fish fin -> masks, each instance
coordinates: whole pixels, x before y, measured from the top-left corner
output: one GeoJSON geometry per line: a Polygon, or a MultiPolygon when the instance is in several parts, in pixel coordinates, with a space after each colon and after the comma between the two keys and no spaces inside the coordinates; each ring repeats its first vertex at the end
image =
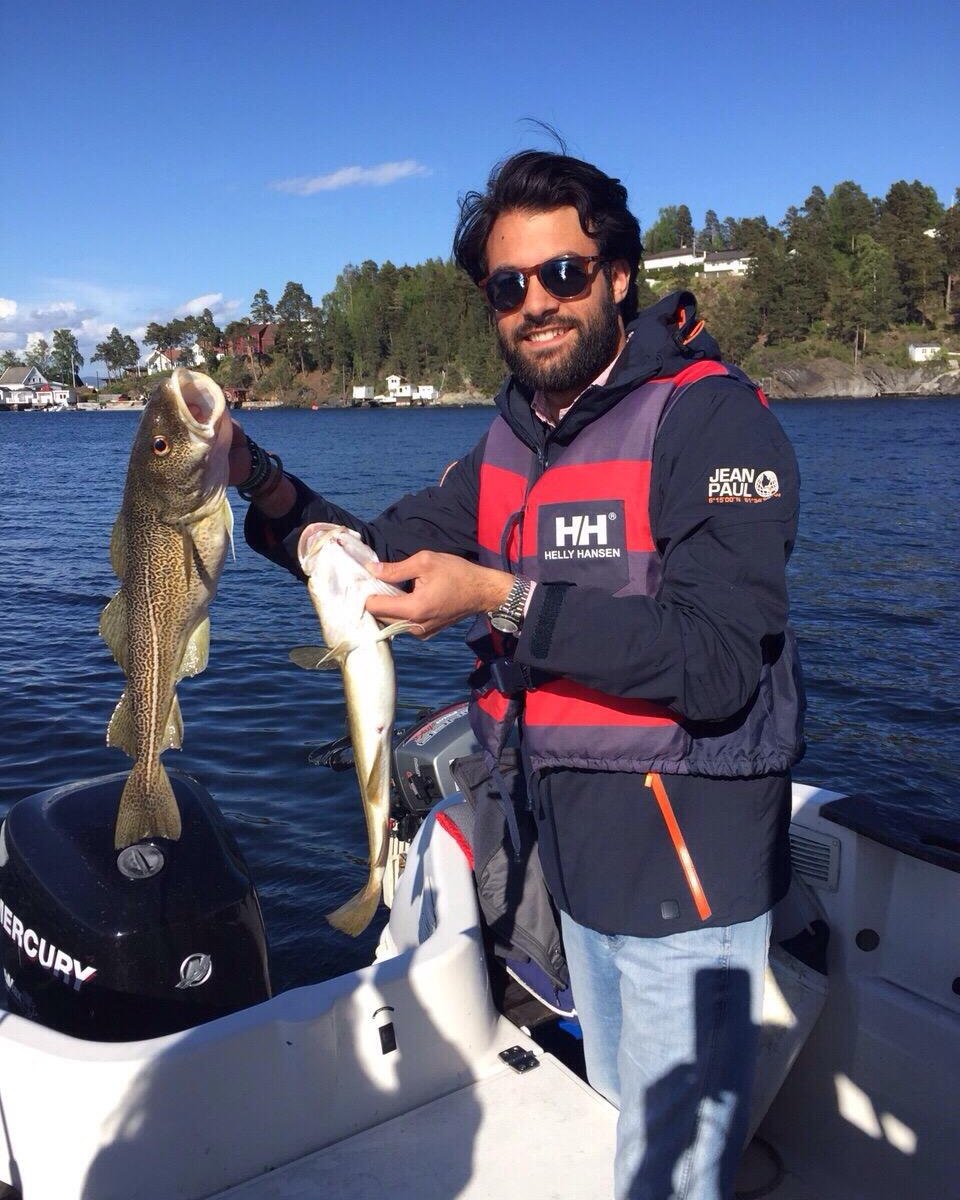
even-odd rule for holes
{"type": "Polygon", "coordinates": [[[163,738],[159,752],[168,749],[181,749],[183,740],[183,727],[182,716],[177,696],[174,695],[163,738]]]}
{"type": "Polygon", "coordinates": [[[117,662],[126,674],[127,670],[127,622],[126,605],[122,592],[118,591],[112,598],[102,612],[99,623],[99,632],[117,662]]]}
{"type": "Polygon", "coordinates": [[[355,937],[364,931],[374,916],[380,901],[383,867],[372,869],[366,885],[349,900],[326,917],[330,925],[342,932],[355,937]]]}
{"type": "Polygon", "coordinates": [[[106,742],[107,746],[121,748],[131,757],[136,758],[136,742],[132,706],[126,689],[115,707],[107,728],[106,742]]]}
{"type": "Polygon", "coordinates": [[[391,639],[399,634],[413,630],[423,630],[423,626],[417,622],[402,620],[387,625],[380,630],[375,640],[380,641],[387,639],[391,639]]]}
{"type": "Polygon", "coordinates": [[[339,668],[338,662],[331,658],[328,648],[323,644],[312,646],[303,645],[292,648],[289,652],[289,658],[296,665],[307,670],[335,670],[339,668]]]}
{"type": "Polygon", "coordinates": [[[110,561],[115,574],[122,579],[126,572],[127,547],[126,530],[122,518],[118,517],[113,526],[110,541],[110,561]]]}
{"type": "Polygon", "coordinates": [[[207,668],[209,656],[210,624],[209,617],[205,617],[193,630],[188,640],[177,674],[177,680],[197,675],[207,668]]]}
{"type": "Polygon", "coordinates": [[[182,827],[180,813],[168,776],[162,763],[157,762],[152,785],[148,785],[143,762],[138,762],[128,776],[119,804],[114,834],[115,849],[120,849],[150,837],[161,837],[176,841],[181,835],[182,827]]]}
{"type": "Polygon", "coordinates": [[[234,562],[236,562],[236,553],[234,539],[234,516],[227,496],[225,492],[222,503],[221,515],[229,543],[232,557],[234,562]]]}

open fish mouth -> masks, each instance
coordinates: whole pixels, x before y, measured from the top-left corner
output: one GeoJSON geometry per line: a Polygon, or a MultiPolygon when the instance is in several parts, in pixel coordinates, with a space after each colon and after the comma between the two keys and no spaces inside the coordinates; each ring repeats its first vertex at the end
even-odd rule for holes
{"type": "Polygon", "coordinates": [[[309,574],[314,568],[317,556],[326,544],[332,540],[337,539],[344,533],[348,532],[344,526],[318,522],[307,526],[302,531],[298,544],[298,558],[305,573],[309,574]]]}
{"type": "Polygon", "coordinates": [[[170,379],[170,386],[177,404],[179,416],[191,433],[205,441],[210,441],[216,436],[220,419],[226,409],[225,399],[220,388],[200,373],[177,367],[170,379]]]}

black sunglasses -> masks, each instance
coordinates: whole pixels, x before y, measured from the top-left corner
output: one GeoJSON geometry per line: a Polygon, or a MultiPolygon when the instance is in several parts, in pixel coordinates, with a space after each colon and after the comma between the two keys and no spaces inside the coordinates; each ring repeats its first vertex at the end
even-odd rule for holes
{"type": "Polygon", "coordinates": [[[501,268],[479,281],[478,285],[484,292],[491,307],[500,314],[507,314],[519,308],[524,301],[530,276],[536,275],[543,288],[556,299],[571,300],[580,298],[586,294],[591,286],[593,273],[589,265],[606,261],[601,255],[585,256],[566,254],[547,260],[528,269],[512,268],[501,268]]]}

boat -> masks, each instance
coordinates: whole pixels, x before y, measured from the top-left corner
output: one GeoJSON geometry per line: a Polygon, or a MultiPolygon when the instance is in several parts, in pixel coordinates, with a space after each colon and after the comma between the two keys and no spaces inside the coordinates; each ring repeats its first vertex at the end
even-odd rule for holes
{"type": "MultiPolygon", "coordinates": [[[[616,1112],[582,1078],[575,1021],[552,1011],[489,956],[470,865],[445,816],[455,803],[450,763],[473,745],[463,703],[423,717],[395,740],[398,794],[387,886],[390,911],[373,961],[363,969],[263,999],[191,1027],[128,1041],[74,1036],[13,1011],[0,1013],[0,1179],[22,1200],[291,1200],[295,1197],[502,1200],[600,1200],[611,1195],[616,1112]]],[[[955,917],[960,908],[960,839],[943,823],[871,799],[796,783],[790,836],[795,883],[776,911],[758,1073],[739,1194],[752,1200],[938,1200],[957,1194],[956,1149],[960,1134],[955,1082],[960,1076],[960,965],[955,917]]],[[[4,892],[15,839],[15,807],[0,830],[0,918],[5,946],[25,918],[4,892]]],[[[176,788],[203,792],[196,782],[172,772],[176,788]]],[[[81,994],[79,961],[64,1003],[81,994]]],[[[28,811],[49,811],[56,798],[46,792],[28,811]]],[[[61,788],[104,791],[110,779],[61,788]]],[[[4,965],[8,998],[17,985],[4,965]]]]}

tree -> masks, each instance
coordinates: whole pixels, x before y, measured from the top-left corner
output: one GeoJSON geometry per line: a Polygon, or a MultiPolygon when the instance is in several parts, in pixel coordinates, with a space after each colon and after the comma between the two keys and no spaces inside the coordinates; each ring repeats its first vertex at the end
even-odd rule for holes
{"type": "Polygon", "coordinates": [[[925,309],[939,301],[940,286],[944,273],[943,251],[939,238],[927,236],[927,231],[938,226],[945,214],[934,189],[915,180],[911,183],[901,180],[892,185],[882,203],[876,230],[877,240],[889,250],[896,265],[909,320],[927,320],[925,309]]]}
{"type": "Polygon", "coordinates": [[[691,214],[687,205],[683,204],[677,207],[676,230],[679,246],[684,247],[694,245],[695,233],[691,214]]]}
{"type": "Polygon", "coordinates": [[[28,345],[24,355],[27,365],[34,367],[45,377],[49,377],[52,372],[51,347],[45,339],[41,337],[36,339],[28,345]]]}
{"type": "Polygon", "coordinates": [[[705,215],[704,226],[699,235],[699,245],[702,250],[720,251],[724,248],[723,233],[721,224],[715,210],[707,210],[705,215]]]}
{"type": "Polygon", "coordinates": [[[844,181],[835,186],[826,202],[826,220],[832,245],[839,252],[855,252],[858,237],[870,232],[877,219],[876,207],[860,186],[852,181],[844,181]]]}
{"type": "Polygon", "coordinates": [[[307,369],[306,360],[312,338],[312,320],[315,311],[312,299],[300,283],[289,281],[286,286],[282,295],[276,306],[276,315],[279,328],[277,341],[299,364],[300,373],[305,373],[307,369]]]}
{"type": "MultiPolygon", "coordinates": [[[[681,207],[686,211],[686,217],[689,222],[689,210],[684,206],[667,206],[660,208],[657,219],[644,236],[643,240],[646,251],[650,254],[677,248],[681,245],[680,235],[681,207]]],[[[690,240],[692,241],[692,222],[690,240]]]]}
{"type": "Polygon", "coordinates": [[[949,318],[952,311],[952,284],[960,274],[960,188],[956,188],[953,206],[947,210],[936,230],[944,261],[946,280],[944,306],[949,318]]]}
{"type": "Polygon", "coordinates": [[[115,373],[122,374],[125,369],[131,368],[137,364],[140,354],[138,345],[131,336],[122,334],[117,327],[113,327],[106,340],[96,346],[93,361],[103,361],[107,367],[108,379],[115,373]]]}
{"type": "Polygon", "coordinates": [[[14,367],[21,367],[26,365],[18,352],[11,349],[9,349],[0,353],[0,369],[4,370],[14,367]]]}
{"type": "Polygon", "coordinates": [[[253,321],[258,324],[265,324],[272,323],[276,317],[276,310],[269,300],[267,291],[261,288],[255,294],[252,300],[250,314],[253,321]]]}
{"type": "Polygon", "coordinates": [[[70,387],[78,384],[78,368],[86,362],[80,352],[76,337],[70,329],[62,328],[53,330],[53,344],[51,362],[55,378],[59,381],[66,381],[70,387]]]}

